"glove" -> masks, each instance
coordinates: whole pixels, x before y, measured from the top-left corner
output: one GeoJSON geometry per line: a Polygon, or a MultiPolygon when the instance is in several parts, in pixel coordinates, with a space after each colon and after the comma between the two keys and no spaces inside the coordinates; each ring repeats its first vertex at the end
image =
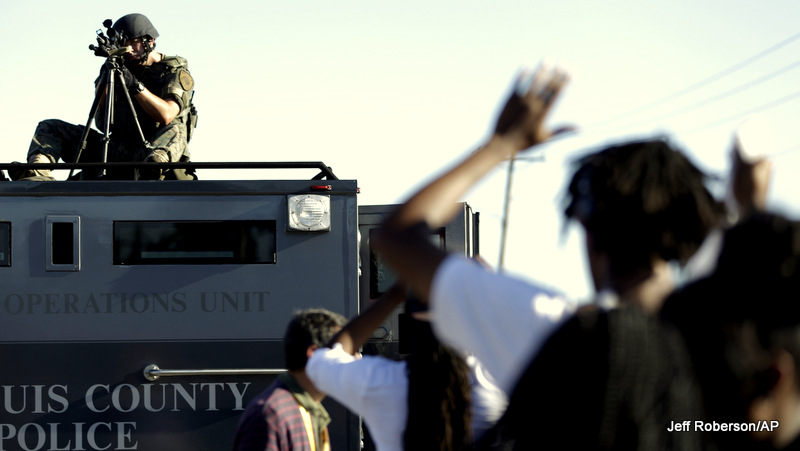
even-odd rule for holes
{"type": "Polygon", "coordinates": [[[131,95],[135,95],[141,92],[145,89],[144,85],[137,79],[125,65],[121,65],[120,69],[124,83],[131,95]]]}

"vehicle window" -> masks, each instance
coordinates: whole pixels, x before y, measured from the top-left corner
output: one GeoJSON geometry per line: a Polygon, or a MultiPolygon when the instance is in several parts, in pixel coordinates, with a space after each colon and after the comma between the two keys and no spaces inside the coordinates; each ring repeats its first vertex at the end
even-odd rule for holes
{"type": "Polygon", "coordinates": [[[202,264],[276,264],[276,222],[263,220],[243,221],[125,221],[115,222],[113,230],[114,250],[114,265],[202,264]]]}
{"type": "Polygon", "coordinates": [[[0,222],[0,266],[10,266],[11,237],[11,224],[8,222],[0,222]]]}

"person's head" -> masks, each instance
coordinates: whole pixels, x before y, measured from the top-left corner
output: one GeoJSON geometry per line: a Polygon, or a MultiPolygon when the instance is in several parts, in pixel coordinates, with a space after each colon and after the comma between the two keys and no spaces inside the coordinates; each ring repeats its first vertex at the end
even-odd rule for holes
{"type": "Polygon", "coordinates": [[[133,50],[126,54],[126,59],[129,64],[147,65],[149,57],[155,46],[155,39],[160,35],[147,17],[144,14],[132,13],[119,18],[111,27],[125,38],[125,45],[130,46],[133,50]]]}
{"type": "Polygon", "coordinates": [[[615,278],[635,276],[646,277],[656,261],[686,263],[699,247],[710,230],[719,224],[722,216],[722,206],[705,186],[706,175],[691,162],[681,151],[663,139],[652,139],[614,145],[576,160],[574,173],[567,187],[565,217],[579,221],[585,228],[589,260],[592,267],[592,276],[596,289],[613,288],[608,286],[615,278]]]}
{"type": "Polygon", "coordinates": [[[315,349],[326,345],[331,339],[347,322],[345,316],[323,309],[307,309],[294,314],[287,327],[284,338],[285,365],[289,371],[297,371],[304,370],[308,358],[315,349]]]}
{"type": "MultiPolygon", "coordinates": [[[[708,277],[693,283],[673,294],[665,304],[662,317],[675,325],[682,331],[692,355],[710,418],[719,421],[742,423],[760,421],[780,421],[780,428],[755,434],[754,439],[771,442],[772,447],[780,448],[800,435],[800,427],[795,426],[800,420],[800,280],[800,223],[775,214],[755,213],[726,232],[715,272],[708,277]]],[[[741,439],[720,433],[721,448],[741,445],[741,439]]]]}

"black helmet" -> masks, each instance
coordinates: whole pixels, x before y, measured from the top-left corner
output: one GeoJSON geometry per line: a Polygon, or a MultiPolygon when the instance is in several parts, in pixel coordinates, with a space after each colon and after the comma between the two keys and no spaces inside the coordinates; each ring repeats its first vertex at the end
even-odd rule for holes
{"type": "Polygon", "coordinates": [[[123,33],[126,40],[127,39],[134,39],[148,36],[155,39],[160,35],[147,17],[141,14],[133,13],[124,16],[120,18],[113,24],[112,28],[119,33],[123,33]]]}

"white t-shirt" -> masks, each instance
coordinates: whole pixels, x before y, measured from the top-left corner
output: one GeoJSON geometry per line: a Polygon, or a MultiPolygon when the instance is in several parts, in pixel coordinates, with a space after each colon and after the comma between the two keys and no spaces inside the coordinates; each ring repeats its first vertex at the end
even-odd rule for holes
{"type": "MultiPolygon", "coordinates": [[[[408,413],[408,381],[405,361],[394,361],[380,356],[365,356],[358,358],[345,352],[338,343],[332,348],[321,348],[316,350],[309,359],[305,369],[308,376],[317,388],[363,418],[379,451],[403,451],[403,439],[408,413]]],[[[508,403],[504,393],[497,388],[491,376],[487,374],[474,357],[467,357],[472,386],[473,430],[476,437],[480,436],[501,417],[508,403]]]]}
{"type": "Polygon", "coordinates": [[[341,345],[337,344],[332,348],[319,348],[310,356],[305,369],[306,373],[317,388],[363,418],[376,445],[377,451],[403,451],[402,435],[406,425],[408,383],[406,373],[406,363],[375,356],[364,356],[360,359],[344,351],[341,345]]]}
{"type": "Polygon", "coordinates": [[[712,274],[716,267],[716,263],[722,247],[724,239],[724,229],[716,228],[709,232],[699,249],[695,253],[686,264],[683,272],[687,283],[703,278],[712,274]]]}
{"type": "Polygon", "coordinates": [[[430,301],[431,317],[434,331],[442,342],[454,348],[475,356],[494,378],[498,387],[506,393],[511,393],[520,375],[551,334],[568,318],[575,312],[576,305],[552,291],[519,279],[488,271],[476,262],[457,255],[452,254],[443,261],[435,274],[431,289],[430,301]]]}

